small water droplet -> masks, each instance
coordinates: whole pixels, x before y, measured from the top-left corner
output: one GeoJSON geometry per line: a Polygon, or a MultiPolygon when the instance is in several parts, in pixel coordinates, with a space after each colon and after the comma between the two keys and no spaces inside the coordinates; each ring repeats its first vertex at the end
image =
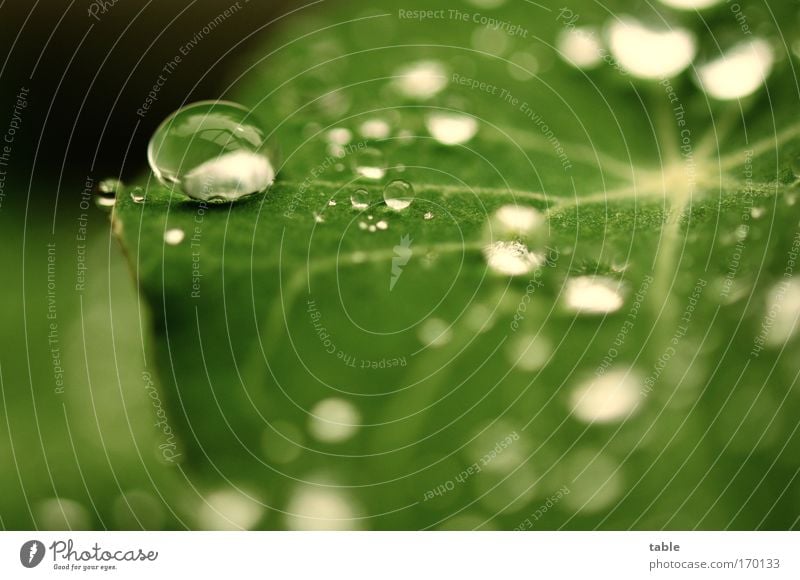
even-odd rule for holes
{"type": "Polygon", "coordinates": [[[169,245],[177,245],[181,243],[185,238],[185,233],[182,229],[178,228],[172,228],[165,231],[164,236],[164,241],[169,245]]]}
{"type": "Polygon", "coordinates": [[[336,206],[337,204],[336,200],[332,199],[328,201],[328,206],[336,206]]]}
{"type": "Polygon", "coordinates": [[[426,220],[431,220],[435,217],[433,213],[429,211],[430,212],[426,212],[423,217],[426,220]]]}
{"type": "Polygon", "coordinates": [[[350,402],[340,398],[327,398],[316,404],[310,411],[309,430],[313,437],[320,441],[327,443],[341,443],[351,438],[359,429],[361,420],[359,412],[350,402]]]}
{"type": "Polygon", "coordinates": [[[372,233],[376,232],[377,231],[377,227],[373,224],[368,226],[368,231],[372,233]]]}
{"type": "Polygon", "coordinates": [[[380,180],[386,175],[386,165],[384,157],[380,150],[373,148],[365,148],[356,152],[354,158],[354,169],[357,174],[366,179],[375,181],[380,180]]]}
{"type": "Polygon", "coordinates": [[[635,411],[640,402],[641,382],[637,374],[630,369],[623,368],[612,370],[598,377],[594,377],[584,382],[571,393],[570,400],[571,411],[576,418],[589,423],[608,423],[620,421],[635,411]]]}
{"type": "Polygon", "coordinates": [[[450,325],[446,322],[437,318],[428,318],[419,326],[418,337],[421,342],[427,346],[438,348],[444,346],[450,342],[452,338],[452,330],[450,325]]]}
{"type": "Polygon", "coordinates": [[[353,208],[359,210],[363,210],[368,208],[370,204],[371,198],[369,191],[365,189],[361,188],[353,192],[350,197],[351,204],[353,208]]]}
{"type": "Polygon", "coordinates": [[[509,241],[496,241],[484,247],[483,252],[488,266],[498,274],[510,276],[517,276],[529,273],[541,266],[544,261],[543,257],[530,251],[526,245],[517,239],[509,241]]]}
{"type": "Polygon", "coordinates": [[[360,221],[358,227],[359,225],[359,229],[363,230],[367,230],[369,226],[368,225],[366,222],[362,221],[360,221]]]}
{"type": "Polygon", "coordinates": [[[631,74],[639,78],[656,80],[677,75],[690,65],[696,54],[697,47],[695,37],[689,30],[676,26],[668,28],[652,28],[629,16],[623,16],[612,22],[609,28],[609,41],[611,52],[621,66],[631,74]]]}
{"type": "Polygon", "coordinates": [[[391,129],[389,124],[385,121],[381,119],[371,119],[362,123],[359,128],[359,132],[364,138],[378,140],[385,139],[390,136],[391,129]]]}
{"type": "Polygon", "coordinates": [[[265,191],[274,182],[275,172],[266,141],[266,134],[249,110],[235,103],[205,101],[189,105],[171,114],[156,130],[148,146],[148,161],[156,177],[167,186],[177,186],[190,198],[208,201],[233,201],[248,195],[265,191]]]}
{"type": "Polygon", "coordinates": [[[145,193],[142,187],[135,187],[130,193],[131,200],[135,203],[139,204],[140,203],[144,203],[145,199],[145,193]]]}
{"type": "Polygon", "coordinates": [[[443,90],[448,82],[448,74],[446,68],[437,61],[420,61],[402,68],[396,73],[396,78],[393,83],[399,92],[407,97],[422,100],[429,99],[443,90]]]}
{"type": "Polygon", "coordinates": [[[571,65],[579,69],[590,69],[595,68],[603,62],[603,49],[598,31],[592,27],[578,27],[565,30],[558,36],[557,45],[561,58],[571,65]]]}
{"type": "Polygon", "coordinates": [[[601,276],[579,276],[571,278],[567,281],[564,297],[565,304],[568,309],[583,314],[605,314],[617,311],[624,305],[623,287],[621,282],[613,279],[601,276]]]}
{"type": "Polygon", "coordinates": [[[701,89],[714,98],[721,100],[733,100],[743,98],[752,94],[763,86],[772,69],[775,58],[771,45],[765,39],[754,39],[738,44],[716,59],[696,67],[695,79],[701,89]]]}
{"type": "Polygon", "coordinates": [[[400,211],[405,209],[411,205],[415,197],[415,193],[412,185],[406,181],[402,180],[395,180],[386,185],[384,192],[384,200],[387,206],[396,211],[400,211]]]}
{"type": "Polygon", "coordinates": [[[477,132],[478,128],[478,121],[473,117],[458,113],[442,112],[435,112],[427,115],[425,120],[426,126],[431,135],[440,143],[447,145],[458,145],[463,144],[471,140],[477,132]]]}
{"type": "Polygon", "coordinates": [[[388,228],[388,222],[384,220],[378,221],[375,225],[378,230],[387,230],[388,228]]]}

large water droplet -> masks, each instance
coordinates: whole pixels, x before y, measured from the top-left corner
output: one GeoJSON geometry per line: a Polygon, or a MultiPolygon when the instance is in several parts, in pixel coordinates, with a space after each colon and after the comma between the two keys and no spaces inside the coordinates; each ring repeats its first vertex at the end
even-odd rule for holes
{"type": "Polygon", "coordinates": [[[632,75],[646,79],[659,79],[676,76],[689,66],[694,58],[697,49],[694,35],[687,29],[676,27],[659,29],[648,27],[638,20],[628,16],[624,16],[612,22],[609,28],[609,42],[612,53],[620,65],[632,75]]]}
{"type": "Polygon", "coordinates": [[[638,375],[630,369],[614,369],[598,377],[593,377],[579,386],[570,394],[570,405],[573,415],[583,421],[593,423],[608,423],[622,420],[635,411],[640,402],[641,394],[641,385],[638,375]]]}
{"type": "Polygon", "coordinates": [[[402,180],[395,180],[386,185],[384,192],[384,200],[387,206],[394,210],[399,211],[403,210],[410,206],[416,196],[412,185],[406,181],[402,180]]]}
{"type": "Polygon", "coordinates": [[[235,103],[206,101],[189,105],[171,114],[158,128],[151,139],[148,148],[148,160],[151,168],[159,180],[167,186],[175,185],[190,198],[211,201],[233,201],[248,195],[265,191],[274,182],[275,172],[266,141],[265,132],[247,109],[235,103]]]}
{"type": "Polygon", "coordinates": [[[447,145],[458,145],[463,144],[471,140],[477,132],[478,128],[478,121],[473,117],[458,113],[442,112],[435,112],[427,115],[425,120],[426,126],[431,135],[440,143],[447,145]]]}
{"type": "Polygon", "coordinates": [[[386,163],[383,155],[380,150],[373,148],[365,148],[357,151],[354,156],[353,161],[354,170],[357,174],[366,179],[375,181],[380,180],[385,176],[386,170],[386,163]]]}
{"type": "Polygon", "coordinates": [[[704,91],[712,97],[721,100],[732,100],[747,97],[763,86],[772,69],[774,61],[774,55],[771,45],[764,39],[754,39],[736,45],[720,57],[697,67],[695,77],[698,84],[704,91]]]}
{"type": "Polygon", "coordinates": [[[620,309],[624,303],[623,284],[616,280],[600,276],[577,276],[567,281],[564,297],[564,301],[567,308],[573,311],[584,314],[604,314],[614,312],[620,309]]]}
{"type": "Polygon", "coordinates": [[[448,82],[447,71],[443,65],[437,61],[420,61],[400,69],[396,74],[394,85],[400,93],[407,97],[422,100],[429,99],[443,90],[448,82]]]}

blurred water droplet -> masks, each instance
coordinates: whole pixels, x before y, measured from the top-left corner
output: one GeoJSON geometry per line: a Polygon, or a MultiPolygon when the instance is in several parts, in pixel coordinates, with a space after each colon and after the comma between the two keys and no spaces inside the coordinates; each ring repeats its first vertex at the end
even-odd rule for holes
{"type": "Polygon", "coordinates": [[[384,189],[384,200],[387,206],[396,211],[400,211],[405,209],[411,205],[415,197],[414,187],[406,181],[402,180],[394,180],[388,184],[384,189]]]}
{"type": "Polygon", "coordinates": [[[564,297],[565,306],[570,310],[583,314],[607,314],[618,310],[624,305],[624,288],[622,283],[610,278],[599,276],[579,276],[571,278],[567,281],[564,297]]]}
{"type": "Polygon", "coordinates": [[[621,495],[624,490],[624,482],[618,465],[609,458],[599,452],[583,449],[567,457],[562,468],[564,481],[569,482],[567,486],[568,492],[562,500],[565,505],[578,512],[589,513],[599,512],[611,506],[621,495]]]}
{"type": "Polygon", "coordinates": [[[91,529],[91,516],[85,507],[77,501],[65,498],[50,498],[38,502],[34,508],[37,528],[47,530],[67,530],[78,531],[91,529]]]}
{"type": "Polygon", "coordinates": [[[512,54],[509,59],[508,70],[510,76],[516,80],[525,81],[532,79],[539,71],[540,67],[538,59],[532,54],[523,51],[519,51],[512,54]]]}
{"type": "Polygon", "coordinates": [[[570,405],[572,413],[577,419],[589,423],[607,423],[616,422],[626,418],[637,409],[640,403],[642,385],[639,375],[630,369],[613,369],[600,376],[592,377],[573,390],[570,396],[570,405]]]}
{"type": "Polygon", "coordinates": [[[681,27],[661,28],[652,28],[629,16],[622,16],[611,23],[609,27],[609,43],[612,54],[626,71],[639,78],[655,80],[678,75],[690,65],[696,54],[697,47],[693,33],[681,27]]]}
{"type": "Polygon", "coordinates": [[[141,490],[131,490],[116,498],[112,507],[112,512],[116,529],[124,530],[160,530],[165,520],[165,515],[162,503],[152,494],[141,490]]]}
{"type": "Polygon", "coordinates": [[[544,261],[543,257],[530,251],[525,244],[517,240],[510,241],[499,241],[491,243],[484,247],[483,252],[485,258],[490,269],[501,275],[516,276],[523,275],[531,272],[542,265],[544,261]]]}
{"type": "Polygon", "coordinates": [[[448,76],[446,68],[437,61],[420,61],[402,68],[394,74],[398,77],[394,80],[393,84],[400,93],[407,97],[422,100],[429,99],[443,90],[448,82],[448,76]]]}
{"type": "Polygon", "coordinates": [[[590,69],[595,68],[601,64],[603,59],[603,49],[598,31],[592,27],[567,28],[558,36],[557,45],[561,58],[574,67],[581,69],[590,69]]]}
{"type": "Polygon", "coordinates": [[[754,39],[736,45],[720,57],[704,64],[697,66],[695,78],[700,88],[712,97],[721,100],[733,100],[743,98],[752,94],[763,86],[772,69],[775,58],[772,47],[765,39],[754,39]]]}
{"type": "Polygon", "coordinates": [[[418,338],[423,344],[430,347],[437,348],[444,346],[450,342],[452,338],[452,330],[450,325],[443,320],[436,318],[429,318],[420,324],[418,331],[418,338]]]}
{"type": "Polygon", "coordinates": [[[354,156],[354,169],[357,174],[366,179],[375,181],[380,180],[385,176],[386,170],[386,163],[383,155],[380,150],[373,148],[365,148],[356,152],[354,156]]]}
{"type": "Polygon", "coordinates": [[[431,220],[435,217],[433,213],[431,212],[427,212],[423,215],[423,219],[427,220],[431,220]]]}
{"type": "Polygon", "coordinates": [[[352,133],[349,129],[343,128],[334,128],[328,131],[327,136],[329,143],[337,145],[342,146],[346,145],[350,143],[352,139],[352,133]]]}
{"type": "Polygon", "coordinates": [[[288,529],[296,531],[312,531],[355,530],[359,527],[354,503],[341,491],[330,487],[319,487],[308,484],[303,484],[296,489],[286,507],[286,524],[288,529]]]}
{"type": "Polygon", "coordinates": [[[518,235],[529,235],[545,225],[545,218],[543,214],[534,208],[530,207],[515,205],[506,205],[499,208],[495,213],[492,225],[498,232],[501,236],[518,235]]]}
{"type": "Polygon", "coordinates": [[[106,210],[113,208],[116,202],[116,195],[122,190],[124,186],[122,182],[113,178],[109,178],[101,181],[95,190],[94,201],[97,207],[101,209],[106,210]]]}
{"type": "Polygon", "coordinates": [[[385,120],[379,119],[371,119],[362,123],[359,128],[359,132],[364,138],[378,140],[385,139],[390,136],[391,130],[390,125],[385,120]]]}
{"type": "Polygon", "coordinates": [[[770,289],[767,299],[765,316],[762,328],[766,334],[765,341],[769,347],[779,347],[784,345],[796,335],[800,329],[800,276],[778,282],[770,289]]]}
{"type": "Polygon", "coordinates": [[[478,121],[473,117],[458,113],[442,112],[434,112],[427,115],[425,120],[426,126],[431,135],[440,143],[446,145],[458,145],[463,144],[471,140],[477,132],[478,128],[478,121]]]}
{"type": "Polygon", "coordinates": [[[251,494],[234,489],[223,489],[209,493],[202,501],[197,514],[198,522],[201,528],[208,530],[224,530],[228,531],[253,529],[263,516],[264,506],[251,494]]]}
{"type": "Polygon", "coordinates": [[[504,31],[498,28],[484,27],[477,27],[473,33],[471,39],[472,47],[477,51],[497,56],[503,55],[507,50],[510,43],[509,35],[504,31]]]}
{"type": "Polygon", "coordinates": [[[319,223],[320,224],[325,222],[325,220],[324,216],[314,211],[313,215],[315,223],[319,223]]]}
{"type": "Polygon", "coordinates": [[[299,457],[302,453],[303,435],[301,431],[291,423],[278,421],[266,428],[262,434],[261,443],[261,448],[264,454],[271,462],[283,464],[290,463],[299,457]]]}
{"type": "Polygon", "coordinates": [[[377,229],[380,230],[387,230],[388,228],[388,222],[384,220],[381,220],[375,224],[377,229]]]}
{"type": "Polygon", "coordinates": [[[684,10],[701,10],[721,3],[725,0],[659,0],[668,7],[684,10]]]}
{"type": "Polygon", "coordinates": [[[352,437],[358,431],[361,420],[360,415],[355,407],[346,400],[338,398],[327,398],[318,403],[310,410],[309,430],[313,437],[320,441],[327,443],[341,443],[352,437]]]}
{"type": "Polygon", "coordinates": [[[148,161],[156,177],[167,186],[177,185],[189,198],[210,201],[233,201],[248,195],[265,191],[274,182],[275,172],[266,141],[266,133],[247,109],[235,103],[206,101],[189,105],[171,114],[156,130],[148,146],[148,161]]]}
{"type": "Polygon", "coordinates": [[[548,361],[552,353],[552,346],[549,340],[543,337],[532,334],[519,334],[510,339],[507,343],[505,351],[507,359],[511,365],[520,370],[532,372],[541,369],[548,361]]]}
{"type": "Polygon", "coordinates": [[[164,241],[169,245],[177,245],[181,243],[185,238],[185,232],[181,229],[177,228],[173,228],[165,231],[164,236],[164,241]]]}
{"type": "Polygon", "coordinates": [[[486,9],[491,9],[496,8],[505,4],[506,0],[468,0],[469,3],[479,8],[486,9]]]}

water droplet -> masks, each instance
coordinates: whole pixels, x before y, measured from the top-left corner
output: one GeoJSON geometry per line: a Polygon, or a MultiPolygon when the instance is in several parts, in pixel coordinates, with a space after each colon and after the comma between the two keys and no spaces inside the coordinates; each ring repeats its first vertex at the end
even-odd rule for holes
{"type": "Polygon", "coordinates": [[[337,204],[336,200],[332,199],[328,201],[328,206],[336,206],[337,204]]]}
{"type": "Polygon", "coordinates": [[[131,200],[135,203],[139,204],[140,203],[144,203],[145,199],[145,193],[142,187],[135,187],[130,193],[131,200]]]}
{"type": "Polygon", "coordinates": [[[546,220],[543,214],[534,208],[530,207],[515,205],[504,205],[495,212],[492,226],[497,229],[502,236],[517,235],[530,235],[545,225],[546,220]]]}
{"type": "Polygon", "coordinates": [[[495,272],[502,275],[517,276],[529,273],[541,266],[544,261],[543,257],[530,251],[526,245],[517,239],[510,241],[496,241],[484,247],[483,252],[489,267],[495,272]]]}
{"type": "Polygon", "coordinates": [[[795,336],[800,328],[800,277],[795,277],[776,284],[771,288],[767,300],[765,319],[761,326],[767,330],[765,343],[769,346],[776,347],[782,346],[795,336]]]}
{"type": "Polygon", "coordinates": [[[517,80],[524,81],[532,79],[539,71],[540,66],[537,58],[533,55],[527,52],[520,51],[513,53],[509,59],[508,70],[511,77],[517,80]]]}
{"type": "Polygon", "coordinates": [[[197,516],[200,527],[207,530],[250,530],[261,520],[265,507],[251,495],[235,489],[222,489],[209,494],[202,500],[197,516]]]}
{"type": "Polygon", "coordinates": [[[374,225],[369,225],[368,227],[368,231],[372,233],[376,232],[377,231],[377,227],[374,225]]]}
{"type": "Polygon", "coordinates": [[[733,100],[743,98],[750,95],[763,86],[772,69],[775,59],[772,47],[765,39],[754,39],[736,45],[720,57],[707,63],[697,66],[695,79],[700,87],[712,97],[721,100],[733,100]]]}
{"type": "Polygon", "coordinates": [[[590,69],[595,68],[601,64],[603,59],[603,49],[598,32],[593,26],[565,29],[558,37],[557,45],[561,58],[574,67],[581,69],[590,69]]]}
{"type": "Polygon", "coordinates": [[[335,128],[328,131],[327,136],[329,143],[341,146],[344,146],[350,143],[352,139],[352,133],[349,129],[343,128],[335,128]]]}
{"type": "Polygon", "coordinates": [[[368,225],[366,222],[362,221],[358,223],[360,231],[361,230],[367,230],[369,226],[368,225]]]}
{"type": "Polygon", "coordinates": [[[314,211],[313,215],[315,223],[320,223],[320,224],[325,222],[325,220],[324,216],[314,211]]]}
{"type": "Polygon", "coordinates": [[[391,129],[389,124],[385,121],[381,119],[371,119],[362,123],[359,128],[359,132],[364,138],[378,140],[385,139],[390,136],[391,129]]]}
{"type": "Polygon", "coordinates": [[[124,186],[121,181],[113,178],[109,178],[101,181],[98,185],[95,192],[94,199],[96,206],[101,209],[106,210],[113,208],[116,202],[116,195],[121,191],[124,186]]]}
{"type": "Polygon", "coordinates": [[[340,531],[353,530],[359,528],[356,510],[352,501],[340,490],[329,487],[318,487],[303,483],[293,494],[286,508],[286,524],[288,529],[296,531],[340,531]]]}
{"type": "Polygon", "coordinates": [[[384,200],[387,206],[396,211],[400,211],[405,209],[411,205],[415,197],[415,193],[412,185],[404,180],[394,180],[387,185],[384,190],[384,200]]]}
{"type": "Polygon", "coordinates": [[[423,219],[427,220],[431,220],[435,217],[433,213],[429,211],[424,214],[423,219]]]}
{"type": "Polygon", "coordinates": [[[720,3],[724,0],[660,0],[665,5],[674,8],[684,10],[700,10],[711,7],[720,3]]]}
{"type": "Polygon", "coordinates": [[[375,224],[377,229],[380,230],[387,230],[388,228],[388,222],[384,220],[381,220],[375,224]]]}
{"type": "Polygon", "coordinates": [[[500,28],[480,27],[473,32],[471,39],[472,47],[477,51],[497,56],[504,54],[508,48],[510,41],[508,34],[500,28]]]}
{"type": "Polygon", "coordinates": [[[148,148],[148,161],[156,177],[167,186],[176,185],[190,198],[209,201],[233,201],[248,195],[265,191],[274,182],[275,172],[267,147],[265,132],[246,108],[234,103],[205,101],[189,105],[171,114],[158,128],[151,139],[148,148]]]}
{"type": "Polygon", "coordinates": [[[356,152],[354,159],[354,169],[357,174],[366,179],[375,181],[380,180],[385,176],[386,170],[386,165],[384,157],[380,150],[373,148],[365,148],[356,152]]]}
{"type": "Polygon", "coordinates": [[[679,27],[657,29],[648,27],[638,20],[628,16],[624,16],[612,22],[609,28],[609,39],[610,49],[620,65],[632,75],[645,79],[659,79],[676,76],[689,66],[694,58],[697,50],[695,37],[689,30],[679,27]]]}
{"type": "Polygon", "coordinates": [[[427,115],[425,120],[426,126],[431,135],[440,143],[446,145],[458,145],[463,144],[471,140],[477,132],[478,128],[478,121],[473,117],[458,113],[440,112],[435,112],[427,115]]]}
{"type": "Polygon", "coordinates": [[[448,73],[444,66],[437,61],[421,61],[402,68],[396,74],[397,78],[392,82],[399,92],[409,98],[424,100],[431,98],[443,90],[448,82],[448,73]]]}
{"type": "Polygon", "coordinates": [[[427,346],[435,348],[444,346],[450,342],[452,338],[452,330],[450,325],[446,322],[437,318],[427,318],[420,326],[418,332],[418,337],[421,342],[427,346]]]}
{"type": "Polygon", "coordinates": [[[552,346],[549,340],[543,337],[532,334],[520,334],[509,340],[506,347],[507,361],[519,370],[532,372],[540,369],[546,364],[550,357],[552,352],[552,346]]]}
{"type": "Polygon", "coordinates": [[[358,431],[361,420],[360,415],[355,407],[347,401],[339,398],[327,398],[318,403],[310,410],[309,431],[317,440],[327,443],[341,443],[351,438],[358,431]]]}
{"type": "Polygon", "coordinates": [[[169,245],[177,245],[181,243],[185,238],[185,232],[181,229],[177,228],[173,228],[165,231],[164,236],[164,241],[169,245]]]}
{"type": "Polygon", "coordinates": [[[573,415],[580,420],[590,423],[607,423],[618,422],[634,412],[639,405],[641,397],[641,384],[640,379],[636,373],[629,369],[614,369],[598,377],[593,377],[576,388],[570,395],[570,405],[573,415]]]}
{"type": "Polygon", "coordinates": [[[350,197],[351,204],[354,209],[361,210],[367,209],[369,206],[371,201],[371,197],[369,191],[365,189],[361,188],[353,192],[350,197]]]}
{"type": "Polygon", "coordinates": [[[583,314],[606,314],[619,310],[624,304],[623,284],[616,280],[600,276],[579,276],[571,278],[567,281],[564,298],[565,304],[568,309],[583,314]]]}

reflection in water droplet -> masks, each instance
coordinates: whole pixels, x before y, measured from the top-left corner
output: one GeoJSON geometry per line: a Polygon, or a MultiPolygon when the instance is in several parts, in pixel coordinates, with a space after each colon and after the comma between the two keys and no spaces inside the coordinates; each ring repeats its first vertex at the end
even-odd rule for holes
{"type": "Polygon", "coordinates": [[[354,169],[357,174],[366,179],[375,181],[384,178],[386,171],[386,165],[384,157],[380,150],[373,148],[365,148],[356,152],[354,158],[354,169]]]}
{"type": "Polygon", "coordinates": [[[251,530],[263,516],[264,506],[251,495],[234,489],[222,489],[208,494],[202,501],[196,516],[200,527],[207,530],[251,530]]]}
{"type": "Polygon", "coordinates": [[[447,71],[443,65],[437,61],[421,61],[398,70],[394,85],[400,93],[407,97],[422,100],[429,99],[443,90],[449,81],[447,71]]]}
{"type": "Polygon", "coordinates": [[[530,252],[525,244],[517,240],[511,241],[499,241],[491,243],[484,247],[483,251],[488,267],[498,274],[512,276],[524,275],[531,272],[543,264],[544,258],[540,255],[530,252]]]}
{"type": "Polygon", "coordinates": [[[773,347],[779,347],[784,345],[797,334],[800,329],[800,277],[795,277],[775,284],[770,291],[767,299],[765,319],[761,327],[766,329],[766,345],[773,347]]]}
{"type": "Polygon", "coordinates": [[[612,53],[622,67],[634,76],[645,79],[659,79],[676,76],[690,65],[696,54],[696,43],[694,35],[687,29],[676,27],[660,29],[651,28],[631,17],[625,16],[612,22],[609,28],[609,42],[612,53]]]}
{"type": "Polygon", "coordinates": [[[548,361],[552,353],[552,346],[549,340],[543,337],[532,334],[519,334],[510,339],[507,343],[505,352],[507,359],[511,365],[520,370],[525,371],[536,371],[542,368],[548,361]]]}
{"type": "Polygon", "coordinates": [[[286,508],[286,524],[288,529],[298,531],[315,531],[354,530],[359,528],[355,506],[352,501],[341,491],[330,487],[318,487],[307,484],[303,484],[296,489],[286,508]]]}
{"type": "Polygon", "coordinates": [[[318,403],[310,410],[309,429],[310,433],[318,440],[327,443],[340,443],[352,437],[357,431],[361,422],[360,415],[355,407],[346,400],[338,398],[327,398],[318,403]]]}
{"type": "Polygon", "coordinates": [[[662,3],[673,8],[687,10],[701,10],[721,3],[725,0],[661,0],[662,3]]]}
{"type": "Polygon", "coordinates": [[[412,185],[404,180],[394,180],[385,187],[384,192],[384,200],[387,206],[396,211],[400,211],[405,209],[411,205],[415,197],[415,193],[412,185]]]}
{"type": "Polygon", "coordinates": [[[177,245],[181,243],[185,238],[185,232],[181,229],[177,228],[173,228],[165,231],[164,236],[164,241],[169,245],[177,245]]]}
{"type": "Polygon", "coordinates": [[[458,113],[440,112],[435,112],[427,115],[425,120],[426,126],[431,135],[440,143],[446,145],[458,145],[463,144],[471,140],[477,132],[478,128],[478,121],[473,117],[458,113]]]}
{"type": "Polygon", "coordinates": [[[452,330],[450,325],[443,320],[436,318],[427,318],[420,326],[418,330],[418,338],[424,345],[435,348],[444,346],[450,342],[452,338],[452,330]]]}
{"type": "Polygon", "coordinates": [[[370,193],[366,189],[360,188],[351,194],[350,198],[351,204],[354,209],[360,210],[367,209],[370,204],[370,193]]]}
{"type": "Polygon", "coordinates": [[[604,314],[614,312],[620,309],[624,303],[624,288],[622,283],[610,278],[599,276],[580,276],[571,278],[567,282],[564,297],[564,301],[567,308],[573,311],[584,314],[604,314]]]}
{"type": "Polygon", "coordinates": [[[703,90],[712,97],[721,100],[732,100],[747,97],[763,86],[772,69],[775,57],[771,45],[764,39],[755,39],[738,44],[717,59],[701,65],[696,68],[696,81],[703,90]]]}
{"type": "Polygon", "coordinates": [[[148,146],[148,160],[151,168],[158,179],[167,186],[177,185],[189,197],[202,200],[233,201],[247,195],[265,191],[274,181],[275,171],[267,149],[266,133],[247,109],[235,103],[206,101],[190,105],[171,114],[156,130],[148,146]]]}
{"type": "Polygon", "coordinates": [[[371,119],[362,123],[359,128],[360,134],[365,138],[379,140],[388,138],[391,131],[390,126],[387,122],[381,119],[371,119]]]}
{"type": "Polygon", "coordinates": [[[577,419],[590,423],[608,423],[620,421],[636,410],[640,402],[641,382],[637,374],[629,369],[614,369],[598,377],[591,378],[575,389],[570,396],[570,405],[572,413],[577,419]]]}
{"type": "Polygon", "coordinates": [[[594,28],[588,27],[566,29],[560,34],[557,41],[557,46],[561,57],[569,64],[580,69],[590,69],[599,66],[603,60],[602,50],[603,50],[598,31],[594,28]]]}

